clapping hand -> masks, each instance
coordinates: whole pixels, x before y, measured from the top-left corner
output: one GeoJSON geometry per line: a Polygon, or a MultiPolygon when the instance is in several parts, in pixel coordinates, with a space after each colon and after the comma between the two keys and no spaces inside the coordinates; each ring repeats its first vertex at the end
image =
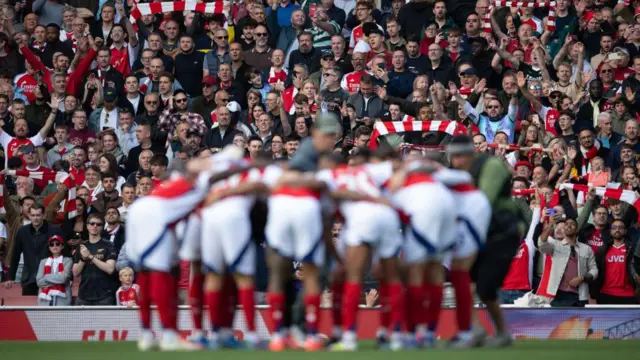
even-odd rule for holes
{"type": "Polygon", "coordinates": [[[91,256],[91,254],[90,252],[84,244],[81,244],[79,250],[80,248],[80,254],[83,259],[86,260],[91,256]]]}

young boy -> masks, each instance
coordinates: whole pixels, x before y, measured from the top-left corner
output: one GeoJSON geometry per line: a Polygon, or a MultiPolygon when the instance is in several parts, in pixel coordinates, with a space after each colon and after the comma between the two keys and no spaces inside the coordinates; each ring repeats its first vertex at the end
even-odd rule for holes
{"type": "Polygon", "coordinates": [[[154,188],[158,186],[161,182],[168,165],[168,159],[166,155],[162,154],[156,154],[150,159],[152,178],[154,188]]]}
{"type": "Polygon", "coordinates": [[[448,41],[449,45],[446,49],[447,53],[454,63],[460,56],[463,50],[461,46],[461,42],[462,36],[461,30],[457,28],[453,28],[448,30],[448,41]]]}
{"type": "Polygon", "coordinates": [[[261,93],[264,105],[266,105],[266,100],[268,93],[272,90],[271,86],[267,83],[263,82],[263,79],[260,72],[256,69],[251,69],[247,75],[248,81],[251,87],[250,91],[251,90],[255,90],[261,93]]]}
{"type": "Polygon", "coordinates": [[[117,306],[126,306],[128,307],[137,306],[139,295],[139,288],[137,284],[133,284],[134,276],[133,268],[126,267],[119,271],[119,279],[121,282],[121,287],[117,290],[116,294],[117,306]]]}

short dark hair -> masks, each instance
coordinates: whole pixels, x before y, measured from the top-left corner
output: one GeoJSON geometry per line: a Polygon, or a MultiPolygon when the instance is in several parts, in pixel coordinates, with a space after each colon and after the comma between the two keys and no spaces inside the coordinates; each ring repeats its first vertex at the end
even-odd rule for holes
{"type": "Polygon", "coordinates": [[[368,74],[365,74],[360,77],[360,83],[367,84],[373,84],[373,78],[372,76],[368,74]]]}
{"type": "Polygon", "coordinates": [[[170,72],[164,71],[158,75],[158,79],[162,78],[163,77],[167,77],[172,83],[174,80],[174,76],[170,72]]]}
{"type": "Polygon", "coordinates": [[[135,190],[135,186],[130,183],[126,182],[123,184],[122,185],[120,190],[123,191],[124,191],[124,189],[129,187],[135,190]]]}
{"type": "Polygon", "coordinates": [[[154,154],[150,160],[150,165],[157,165],[167,167],[168,165],[168,159],[166,155],[162,154],[154,154]]]}
{"type": "Polygon", "coordinates": [[[89,214],[86,221],[87,221],[87,223],[92,219],[100,220],[104,225],[104,218],[101,214],[93,212],[89,214]]]}
{"type": "Polygon", "coordinates": [[[104,181],[105,179],[110,178],[116,181],[117,179],[116,175],[112,172],[110,171],[108,171],[103,174],[101,179],[104,181]]]}
{"type": "Polygon", "coordinates": [[[27,195],[23,197],[19,200],[20,205],[22,206],[26,200],[32,200],[35,204],[36,200],[33,196],[27,195]]]}
{"type": "Polygon", "coordinates": [[[259,136],[255,135],[254,135],[249,138],[247,143],[251,143],[253,141],[260,141],[261,143],[265,143],[264,142],[259,136]]]}
{"type": "Polygon", "coordinates": [[[286,142],[297,141],[301,141],[301,137],[298,135],[294,133],[291,134],[285,138],[285,144],[286,142]]]}
{"type": "Polygon", "coordinates": [[[44,210],[45,210],[43,205],[36,202],[37,203],[33,204],[29,210],[29,213],[31,213],[31,210],[41,210],[44,214],[44,210]]]}
{"type": "Polygon", "coordinates": [[[354,137],[357,138],[363,135],[371,135],[372,131],[373,131],[370,127],[366,126],[359,126],[355,131],[354,137]]]}

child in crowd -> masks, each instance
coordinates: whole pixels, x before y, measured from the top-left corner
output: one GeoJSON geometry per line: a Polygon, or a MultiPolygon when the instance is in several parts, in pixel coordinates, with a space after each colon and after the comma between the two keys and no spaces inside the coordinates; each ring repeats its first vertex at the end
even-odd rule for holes
{"type": "Polygon", "coordinates": [[[119,271],[119,278],[121,285],[116,294],[117,305],[130,307],[138,305],[139,293],[139,287],[137,284],[133,284],[134,278],[134,274],[133,269],[129,267],[125,267],[119,271]]]}

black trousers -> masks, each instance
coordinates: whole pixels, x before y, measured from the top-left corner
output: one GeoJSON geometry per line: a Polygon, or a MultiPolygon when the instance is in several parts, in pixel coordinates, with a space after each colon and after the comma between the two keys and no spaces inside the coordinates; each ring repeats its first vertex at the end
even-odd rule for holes
{"type": "Polygon", "coordinates": [[[39,289],[37,285],[37,283],[33,282],[34,283],[22,284],[22,295],[25,296],[37,296],[39,291],[39,289]]]}
{"type": "Polygon", "coordinates": [[[615,296],[604,294],[600,294],[596,299],[598,304],[622,305],[629,305],[638,304],[638,299],[634,297],[625,297],[615,296]]]}

